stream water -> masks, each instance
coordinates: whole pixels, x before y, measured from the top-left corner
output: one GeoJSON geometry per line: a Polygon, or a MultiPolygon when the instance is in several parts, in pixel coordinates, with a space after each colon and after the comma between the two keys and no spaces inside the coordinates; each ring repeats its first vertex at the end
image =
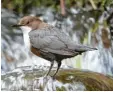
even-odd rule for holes
{"type": "MultiPolygon", "coordinates": [[[[106,15],[106,12],[100,13],[98,21],[96,20],[93,12],[91,13],[85,12],[81,10],[75,9],[70,9],[71,14],[66,18],[61,19],[60,15],[52,13],[55,11],[49,8],[45,9],[44,7],[44,12],[42,7],[41,9],[37,9],[31,10],[31,14],[29,15],[39,15],[39,13],[43,13],[42,14],[41,18],[45,21],[57,27],[58,27],[64,31],[68,34],[69,34],[72,39],[73,40],[78,43],[81,43],[90,46],[98,48],[98,50],[94,51],[90,51],[77,56],[70,59],[67,59],[63,61],[62,68],[76,68],[87,69],[92,71],[99,72],[105,74],[113,75],[113,55],[112,49],[113,44],[111,40],[110,31],[109,27],[104,25],[104,21],[109,15],[110,14],[106,15]],[[92,28],[96,23],[98,24],[96,28],[95,26],[96,31],[92,28]],[[41,12],[36,12],[38,11],[43,11],[41,12]],[[72,16],[70,15],[73,14],[72,16]]],[[[49,62],[43,59],[36,56],[26,50],[24,45],[22,31],[19,29],[14,29],[10,26],[16,23],[19,19],[20,17],[17,16],[12,12],[2,8],[1,13],[1,52],[2,56],[1,61],[1,66],[2,74],[3,74],[14,69],[18,67],[27,66],[32,66],[31,68],[37,67],[41,68],[39,67],[49,66],[50,64],[49,62]]]]}

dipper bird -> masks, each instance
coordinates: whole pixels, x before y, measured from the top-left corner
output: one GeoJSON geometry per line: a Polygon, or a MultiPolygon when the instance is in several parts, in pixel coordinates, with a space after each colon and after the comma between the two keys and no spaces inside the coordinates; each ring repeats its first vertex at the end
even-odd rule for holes
{"type": "Polygon", "coordinates": [[[23,32],[24,40],[26,47],[31,50],[32,53],[38,56],[50,61],[51,62],[51,66],[50,66],[49,70],[46,75],[47,76],[50,72],[54,63],[54,61],[57,61],[58,66],[56,71],[54,75],[53,76],[54,78],[57,73],[61,65],[61,61],[64,59],[73,57],[82,53],[86,51],[96,50],[96,48],[92,48],[87,46],[85,46],[78,44],[75,42],[71,40],[71,39],[66,33],[59,29],[55,27],[44,22],[37,17],[30,16],[26,16],[22,18],[17,25],[13,25],[13,27],[19,27],[21,28],[23,32]]]}

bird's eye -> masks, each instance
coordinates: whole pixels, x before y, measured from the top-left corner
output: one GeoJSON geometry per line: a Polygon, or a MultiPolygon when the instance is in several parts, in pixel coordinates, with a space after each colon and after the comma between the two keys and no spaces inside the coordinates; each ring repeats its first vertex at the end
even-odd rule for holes
{"type": "Polygon", "coordinates": [[[26,23],[29,24],[29,21],[26,23]]]}

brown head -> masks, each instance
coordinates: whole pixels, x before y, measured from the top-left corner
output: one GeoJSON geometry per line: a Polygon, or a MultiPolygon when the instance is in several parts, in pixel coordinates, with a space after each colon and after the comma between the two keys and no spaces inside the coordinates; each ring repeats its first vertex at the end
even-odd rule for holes
{"type": "Polygon", "coordinates": [[[38,29],[40,25],[42,22],[38,17],[30,16],[26,16],[22,18],[21,18],[18,24],[17,25],[13,25],[13,27],[20,27],[24,26],[29,27],[33,30],[38,29]]]}

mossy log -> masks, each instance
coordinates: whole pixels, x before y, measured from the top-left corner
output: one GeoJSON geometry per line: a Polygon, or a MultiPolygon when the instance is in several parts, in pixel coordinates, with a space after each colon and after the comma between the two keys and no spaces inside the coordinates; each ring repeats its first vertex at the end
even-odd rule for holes
{"type": "MultiPolygon", "coordinates": [[[[78,91],[83,90],[94,91],[98,90],[103,91],[107,90],[108,91],[112,90],[113,92],[113,77],[111,76],[104,75],[99,73],[89,71],[74,69],[60,69],[60,70],[57,75],[54,79],[52,77],[48,76],[49,77],[44,77],[45,73],[47,72],[48,68],[44,69],[32,69],[28,67],[22,67],[24,68],[19,68],[9,73],[5,74],[1,76],[1,86],[2,90],[16,90],[14,91],[21,90],[28,90],[32,91],[37,90],[51,90],[51,91],[55,90],[57,91],[64,90],[68,91],[67,90],[73,91],[80,90],[78,91]]],[[[51,76],[55,71],[55,69],[53,69],[50,74],[51,76]]]]}

